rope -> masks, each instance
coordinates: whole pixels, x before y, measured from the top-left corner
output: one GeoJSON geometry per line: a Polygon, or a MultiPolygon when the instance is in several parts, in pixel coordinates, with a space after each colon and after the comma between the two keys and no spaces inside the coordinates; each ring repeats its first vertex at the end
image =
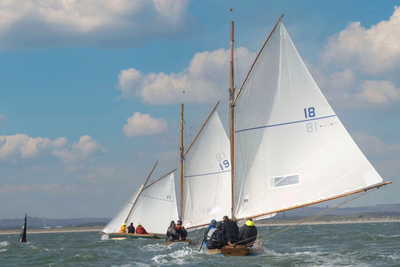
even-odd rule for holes
{"type": "MultiPolygon", "coordinates": [[[[356,195],[352,198],[344,201],[330,208],[320,212],[318,214],[310,216],[306,218],[295,224],[286,226],[287,227],[279,228],[277,229],[265,237],[259,240],[261,241],[258,242],[262,243],[266,240],[271,238],[277,235],[287,231],[305,222],[310,221],[323,214],[329,211],[347,203],[365,195],[373,191],[374,190],[369,190],[371,191],[366,191],[360,195],[356,195]]],[[[254,237],[246,239],[245,239],[232,244],[233,245],[237,245],[235,244],[240,243],[247,240],[253,239],[254,237]]],[[[255,241],[245,245],[248,247],[251,246],[257,241],[255,241]]]]}

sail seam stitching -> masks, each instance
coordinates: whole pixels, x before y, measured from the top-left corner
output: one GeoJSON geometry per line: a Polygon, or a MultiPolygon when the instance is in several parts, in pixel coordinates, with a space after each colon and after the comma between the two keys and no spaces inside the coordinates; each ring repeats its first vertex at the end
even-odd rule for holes
{"type": "Polygon", "coordinates": [[[202,174],[194,175],[190,175],[184,177],[186,178],[199,176],[203,176],[210,175],[224,173],[232,171],[230,170],[226,170],[228,171],[217,172],[211,173],[202,174]]]}
{"type": "Polygon", "coordinates": [[[263,126],[251,128],[244,129],[236,131],[234,132],[237,133],[247,131],[260,129],[273,127],[282,126],[286,125],[293,124],[310,121],[318,120],[332,117],[336,117],[336,115],[331,115],[329,116],[328,116],[312,119],[303,120],[290,122],[278,124],[263,126]]]}

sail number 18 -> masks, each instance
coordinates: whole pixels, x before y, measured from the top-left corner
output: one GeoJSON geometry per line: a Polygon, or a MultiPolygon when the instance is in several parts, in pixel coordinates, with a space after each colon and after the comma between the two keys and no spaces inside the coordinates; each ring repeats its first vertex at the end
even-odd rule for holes
{"type": "Polygon", "coordinates": [[[310,107],[308,108],[304,108],[304,112],[305,118],[310,118],[315,117],[316,113],[315,115],[315,109],[314,107],[310,107]]]}

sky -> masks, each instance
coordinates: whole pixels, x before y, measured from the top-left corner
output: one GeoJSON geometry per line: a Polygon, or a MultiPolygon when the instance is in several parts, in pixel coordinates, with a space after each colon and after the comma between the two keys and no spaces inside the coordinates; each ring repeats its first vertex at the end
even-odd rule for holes
{"type": "Polygon", "coordinates": [[[108,218],[113,217],[145,180],[158,159],[159,163],[151,179],[156,179],[179,166],[180,103],[185,103],[185,146],[187,147],[217,101],[221,101],[218,111],[226,125],[229,76],[230,22],[235,21],[235,85],[240,85],[261,46],[282,14],[285,26],[295,45],[321,90],[352,137],[385,181],[393,180],[393,184],[365,196],[348,205],[359,206],[400,203],[400,74],[400,9],[398,1],[346,0],[331,1],[289,0],[278,1],[236,0],[196,1],[174,0],[31,0],[0,0],[0,203],[0,219],[22,218],[24,213],[34,217],[59,218],[108,218]]]}

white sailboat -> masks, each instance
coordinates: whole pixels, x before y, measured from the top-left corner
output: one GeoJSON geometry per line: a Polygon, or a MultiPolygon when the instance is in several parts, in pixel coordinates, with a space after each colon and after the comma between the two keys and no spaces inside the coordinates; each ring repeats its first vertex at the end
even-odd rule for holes
{"type": "MultiPolygon", "coordinates": [[[[235,93],[233,81],[233,21],[231,32],[231,45],[230,130],[231,150],[232,216],[233,220],[244,220],[250,218],[261,218],[281,212],[338,198],[390,184],[391,180],[385,183],[352,139],[328,103],[303,62],[288,34],[282,21],[282,15],[264,44],[240,89],[235,93]]],[[[232,254],[228,246],[222,254],[243,255],[237,245],[232,254]]],[[[243,250],[250,249],[243,246],[243,250]]]]}
{"type": "Polygon", "coordinates": [[[165,231],[170,222],[178,217],[178,213],[176,199],[174,177],[174,171],[170,172],[149,185],[147,183],[157,164],[156,163],[146,181],[140,188],[124,206],[106,226],[100,234],[107,235],[109,239],[145,238],[150,238],[159,239],[159,235],[165,235],[165,231]],[[133,222],[135,226],[139,223],[143,225],[146,230],[149,234],[145,235],[141,234],[120,233],[120,228],[123,223],[128,223],[133,222]]]}
{"type": "Polygon", "coordinates": [[[218,103],[204,123],[200,130],[189,147],[186,151],[184,157],[184,173],[182,210],[183,224],[187,229],[208,226],[212,219],[221,220],[223,216],[231,213],[231,186],[230,179],[231,175],[230,156],[230,143],[216,109],[219,103],[218,103]]]}

